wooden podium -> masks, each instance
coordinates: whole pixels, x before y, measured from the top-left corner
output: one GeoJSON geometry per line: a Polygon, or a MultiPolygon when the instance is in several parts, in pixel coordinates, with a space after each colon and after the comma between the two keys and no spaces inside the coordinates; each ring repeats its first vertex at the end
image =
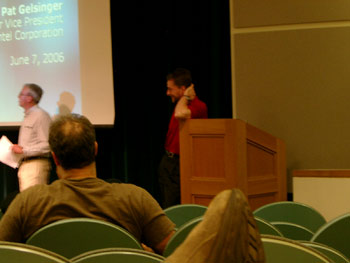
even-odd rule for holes
{"type": "Polygon", "coordinates": [[[286,200],[286,176],[285,145],[283,141],[243,121],[235,119],[190,119],[180,124],[180,165],[181,187],[181,203],[193,203],[207,205],[216,194],[225,189],[238,188],[245,193],[253,210],[265,204],[277,201],[286,200]]]}

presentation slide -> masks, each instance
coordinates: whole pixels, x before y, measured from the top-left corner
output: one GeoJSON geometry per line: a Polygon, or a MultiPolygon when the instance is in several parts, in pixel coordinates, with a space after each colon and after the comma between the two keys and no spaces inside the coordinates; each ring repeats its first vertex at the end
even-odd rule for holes
{"type": "Polygon", "coordinates": [[[24,111],[18,104],[18,95],[25,83],[35,83],[42,87],[44,94],[39,104],[44,109],[53,117],[57,115],[72,112],[86,115],[94,124],[109,125],[114,124],[113,76],[111,50],[109,1],[101,0],[7,0],[0,0],[0,126],[6,126],[19,125],[23,119],[24,111]],[[100,94],[101,90],[95,83],[100,83],[107,91],[103,93],[106,97],[100,94]],[[100,31],[97,35],[97,39],[93,40],[91,36],[94,31],[100,31]],[[107,83],[96,81],[107,78],[107,83]],[[100,22],[99,16],[104,17],[100,22]],[[91,17],[92,12],[96,17],[91,17]],[[104,30],[98,30],[100,26],[104,30]]]}

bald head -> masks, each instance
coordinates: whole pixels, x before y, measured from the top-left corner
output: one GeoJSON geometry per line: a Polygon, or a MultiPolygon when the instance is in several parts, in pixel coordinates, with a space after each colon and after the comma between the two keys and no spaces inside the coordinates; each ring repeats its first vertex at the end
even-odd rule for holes
{"type": "Polygon", "coordinates": [[[67,170],[72,169],[77,169],[82,168],[94,162],[95,160],[95,143],[96,139],[94,127],[86,117],[76,114],[70,114],[68,115],[64,115],[59,117],[54,120],[50,127],[49,138],[49,142],[51,149],[54,153],[63,169],[67,170]]]}

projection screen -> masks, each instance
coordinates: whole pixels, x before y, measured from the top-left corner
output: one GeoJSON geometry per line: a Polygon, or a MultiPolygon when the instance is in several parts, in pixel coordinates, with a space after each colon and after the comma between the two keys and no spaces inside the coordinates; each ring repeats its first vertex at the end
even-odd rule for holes
{"type": "Polygon", "coordinates": [[[114,107],[112,57],[111,38],[110,11],[109,0],[0,0],[0,126],[12,126],[19,125],[23,118],[24,111],[18,104],[18,94],[25,83],[35,83],[43,88],[44,94],[39,105],[53,116],[72,112],[86,115],[94,125],[113,125],[115,112],[114,107]]]}

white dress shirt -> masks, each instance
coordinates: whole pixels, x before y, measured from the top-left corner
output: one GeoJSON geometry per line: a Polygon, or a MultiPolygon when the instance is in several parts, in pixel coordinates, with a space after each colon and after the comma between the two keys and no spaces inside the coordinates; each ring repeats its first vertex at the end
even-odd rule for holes
{"type": "Polygon", "coordinates": [[[51,116],[37,105],[33,106],[33,107],[26,111],[24,119],[20,128],[19,135],[18,143],[23,149],[23,156],[25,157],[34,156],[49,155],[50,149],[48,141],[49,133],[49,129],[51,121],[51,116]]]}

